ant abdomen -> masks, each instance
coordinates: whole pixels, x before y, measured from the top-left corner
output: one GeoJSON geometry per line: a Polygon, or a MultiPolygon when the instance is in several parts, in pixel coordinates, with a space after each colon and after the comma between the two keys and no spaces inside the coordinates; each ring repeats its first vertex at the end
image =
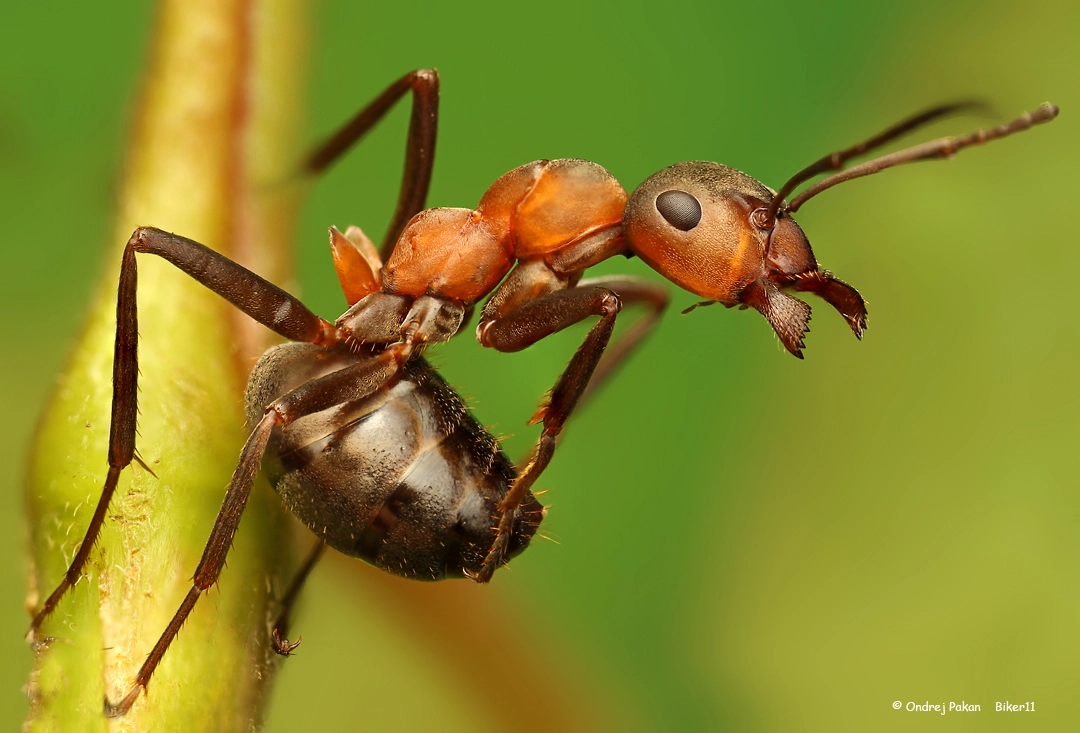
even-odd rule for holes
{"type": "MultiPolygon", "coordinates": [[[[423,359],[411,359],[397,383],[362,400],[344,403],[301,418],[273,432],[263,462],[264,470],[287,507],[330,546],[398,576],[434,580],[477,573],[495,539],[496,508],[517,474],[493,437],[474,420],[460,398],[423,359]]],[[[298,385],[371,357],[342,348],[328,350],[301,343],[288,343],[272,349],[260,359],[250,377],[246,399],[247,422],[256,424],[270,403],[298,385]]],[[[530,493],[516,513],[507,556],[517,555],[527,546],[543,516],[543,508],[530,493]]]]}

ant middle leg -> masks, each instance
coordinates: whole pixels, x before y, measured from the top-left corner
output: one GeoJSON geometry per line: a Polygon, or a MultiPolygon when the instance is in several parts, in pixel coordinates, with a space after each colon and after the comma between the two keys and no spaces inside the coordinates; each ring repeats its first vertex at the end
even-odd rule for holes
{"type": "Polygon", "coordinates": [[[542,422],[543,428],[532,456],[498,506],[498,525],[496,538],[475,580],[486,583],[503,561],[511,532],[515,512],[534,483],[553,457],[558,437],[574,409],[598,387],[631,352],[653,326],[668,303],[668,295],[661,286],[632,278],[600,278],[579,283],[576,287],[546,293],[515,306],[504,314],[498,314],[499,306],[512,298],[493,300],[485,310],[477,333],[482,345],[509,352],[524,349],[543,338],[592,316],[599,316],[599,320],[590,330],[552,389],[549,397],[529,423],[542,422]],[[618,314],[624,304],[640,303],[649,307],[649,312],[605,354],[618,314]]]}

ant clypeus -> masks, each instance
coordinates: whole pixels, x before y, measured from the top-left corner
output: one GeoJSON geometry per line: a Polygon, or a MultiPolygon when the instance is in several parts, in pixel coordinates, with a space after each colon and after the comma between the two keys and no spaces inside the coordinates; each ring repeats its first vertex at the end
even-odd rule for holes
{"type": "Polygon", "coordinates": [[[306,172],[320,173],[374,126],[401,97],[412,91],[413,103],[402,189],[380,253],[359,229],[329,230],[335,266],[350,307],[334,324],[315,315],[293,296],[197,242],[152,228],[136,229],[123,252],[118,298],[108,475],[95,514],[65,577],[32,621],[32,638],[82,571],[100,529],[120,472],[136,457],[137,355],[136,252],[161,256],[291,343],[270,349],[255,366],[248,383],[246,405],[250,432],[188,593],[120,703],[105,703],[108,715],[121,715],[131,707],[200,596],[217,581],[260,464],[289,508],[322,539],[287,594],[273,643],[285,655],[296,646],[284,639],[284,624],[295,592],[326,544],[397,575],[422,579],[465,577],[487,583],[497,568],[526,547],[545,513],[529,489],[552,458],[558,436],[575,407],[639,342],[669,303],[666,289],[632,277],[581,278],[584,270],[615,255],[638,256],[671,281],[711,303],[754,308],[766,318],[788,351],[800,358],[811,308],[783,289],[815,293],[839,311],[858,338],[866,327],[866,305],[857,291],[819,267],[801,227],[790,217],[807,199],[838,183],[909,161],[952,156],[966,147],[1008,135],[1054,118],[1059,110],[1049,103],[1001,127],[918,145],[841,171],[846,161],[970,104],[942,105],[910,118],[855,146],[827,156],[795,175],[777,193],[731,167],[705,162],[678,163],[650,177],[629,196],[620,183],[596,163],[574,159],[533,161],[502,176],[484,193],[477,209],[423,208],[433,167],[438,97],[437,72],[423,69],[403,76],[307,159],[306,172]],[[476,303],[488,295],[476,331],[480,344],[502,351],[518,351],[591,316],[598,317],[533,420],[544,424],[533,455],[519,473],[420,354],[425,345],[446,341],[463,329],[476,303]],[[623,303],[646,305],[648,313],[610,349],[606,347],[623,303]],[[797,185],[830,170],[840,171],[787,202],[797,185]]]}

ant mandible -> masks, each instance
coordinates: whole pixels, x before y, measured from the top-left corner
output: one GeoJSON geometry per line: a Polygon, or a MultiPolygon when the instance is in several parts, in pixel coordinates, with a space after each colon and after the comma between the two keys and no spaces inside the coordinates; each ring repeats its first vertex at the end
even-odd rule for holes
{"type": "Polygon", "coordinates": [[[754,308],[766,318],[787,350],[800,359],[811,307],[784,290],[817,294],[841,313],[858,338],[866,327],[866,303],[855,289],[820,268],[804,233],[791,216],[807,200],[835,184],[915,160],[950,157],[966,147],[1012,134],[1056,117],[1058,109],[1050,103],[994,129],[928,142],[843,170],[845,162],[941,117],[974,106],[968,102],[940,106],[914,116],[853,147],[828,155],[798,173],[776,192],[733,168],[701,161],[676,164],[649,177],[631,195],[600,165],[580,159],[538,160],[504,174],[484,193],[476,209],[424,208],[434,162],[439,76],[431,69],[404,75],[323,144],[305,163],[306,173],[320,173],[360,139],[409,91],[414,98],[399,203],[379,252],[359,228],[329,231],[335,267],[350,306],[333,324],[314,314],[295,297],[196,241],[151,228],[136,229],[125,247],[120,274],[107,480],[91,523],[66,575],[31,624],[32,637],[82,571],[102,524],[120,472],[136,459],[137,357],[136,253],[154,254],[168,261],[292,343],[270,349],[254,367],[246,394],[250,432],[188,593],[139,672],[129,693],[105,712],[120,716],[131,707],[202,593],[216,583],[260,465],[264,465],[283,501],[321,540],[286,597],[274,638],[276,650],[285,655],[296,646],[281,637],[288,606],[325,544],[396,574],[425,579],[462,576],[487,583],[496,569],[527,545],[544,514],[530,489],[552,458],[560,432],[577,405],[629,354],[660,317],[670,298],[660,285],[630,277],[582,278],[583,271],[615,255],[638,256],[664,277],[711,303],[754,308]],[[475,334],[483,346],[514,352],[590,317],[598,317],[531,422],[543,425],[531,458],[519,473],[420,355],[426,345],[446,341],[464,328],[476,303],[487,296],[475,334]],[[387,435],[431,442],[402,473],[391,470],[387,435]],[[646,314],[608,350],[617,315],[624,304],[644,304],[646,314]],[[839,171],[786,202],[797,186],[827,171],[839,171]],[[422,462],[424,476],[409,479],[422,462]]]}

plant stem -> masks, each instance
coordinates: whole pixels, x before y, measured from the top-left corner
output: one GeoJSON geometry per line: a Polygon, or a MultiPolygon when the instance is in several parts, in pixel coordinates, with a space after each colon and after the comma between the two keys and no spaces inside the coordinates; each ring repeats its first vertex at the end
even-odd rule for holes
{"type": "MultiPolygon", "coordinates": [[[[234,316],[222,300],[165,263],[146,257],[139,261],[140,368],[138,453],[156,476],[136,465],[125,470],[83,581],[70,591],[42,630],[55,640],[41,649],[31,678],[29,730],[248,730],[256,725],[272,672],[266,625],[285,554],[283,515],[265,485],[256,485],[218,591],[205,594],[134,708],[111,726],[102,713],[103,698],[118,699],[127,691],[138,668],[186,592],[244,438],[240,400],[247,369],[265,337],[234,316]]],[[[165,1],[160,4],[131,134],[109,260],[83,332],[41,422],[30,462],[28,501],[34,564],[32,606],[54,588],[80,543],[105,477],[112,389],[111,365],[115,323],[115,288],[121,248],[135,226],[151,225],[192,237],[285,285],[298,192],[287,186],[288,154],[296,150],[304,31],[301,0],[165,1]]]]}

